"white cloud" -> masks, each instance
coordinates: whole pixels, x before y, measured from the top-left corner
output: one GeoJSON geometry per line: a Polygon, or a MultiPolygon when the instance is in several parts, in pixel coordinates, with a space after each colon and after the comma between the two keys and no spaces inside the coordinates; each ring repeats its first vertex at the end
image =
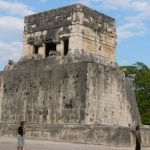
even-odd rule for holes
{"type": "Polygon", "coordinates": [[[0,0],[0,13],[1,11],[0,20],[0,68],[1,70],[5,63],[6,65],[9,59],[12,59],[16,61],[21,57],[22,49],[23,34],[24,22],[23,17],[34,13],[30,7],[16,0],[15,1],[9,0],[0,0]],[[7,17],[6,15],[7,13],[7,17]]]}
{"type": "Polygon", "coordinates": [[[20,3],[16,1],[17,2],[12,2],[4,0],[0,0],[0,10],[3,10],[8,12],[12,14],[17,14],[22,16],[29,15],[34,13],[27,5],[20,3]]]}
{"type": "Polygon", "coordinates": [[[7,16],[4,16],[0,17],[0,39],[4,39],[9,38],[9,39],[11,38],[13,40],[18,40],[18,39],[22,40],[22,36],[23,32],[24,23],[23,19],[20,19],[16,17],[7,16]]]}
{"type": "Polygon", "coordinates": [[[143,1],[136,1],[132,3],[132,7],[136,9],[135,10],[143,12],[144,10],[144,12],[147,11],[148,8],[150,8],[150,6],[149,2],[143,1]]]}
{"type": "Polygon", "coordinates": [[[132,0],[122,0],[124,1],[118,0],[79,0],[79,2],[85,4],[89,6],[93,4],[96,4],[97,8],[99,5],[99,7],[104,8],[114,8],[112,9],[116,8],[120,7],[118,8],[122,7],[123,8],[131,6],[130,5],[130,1],[132,0]]]}
{"type": "Polygon", "coordinates": [[[142,23],[138,24],[138,27],[136,22],[130,22],[132,23],[127,23],[117,28],[117,32],[118,38],[119,40],[126,39],[132,37],[138,36],[142,36],[146,30],[144,24],[142,23]]]}
{"type": "Polygon", "coordinates": [[[1,57],[0,62],[0,64],[4,64],[4,63],[6,64],[9,59],[12,59],[16,61],[21,57],[22,49],[22,43],[20,42],[13,42],[9,44],[8,43],[0,42],[0,59],[1,57]]]}
{"type": "Polygon", "coordinates": [[[22,42],[16,42],[18,41],[10,43],[9,44],[4,42],[0,42],[0,71],[4,69],[5,65],[9,64],[8,63],[8,60],[14,60],[16,62],[21,58],[22,52],[22,42]]]}
{"type": "Polygon", "coordinates": [[[150,3],[150,1],[144,0],[79,0],[79,2],[89,5],[95,4],[100,6],[102,8],[106,8],[104,7],[109,8],[107,7],[111,8],[122,9],[122,8],[126,9],[130,8],[129,9],[133,8],[134,10],[141,11],[145,10],[145,8],[147,8],[150,3]]]}

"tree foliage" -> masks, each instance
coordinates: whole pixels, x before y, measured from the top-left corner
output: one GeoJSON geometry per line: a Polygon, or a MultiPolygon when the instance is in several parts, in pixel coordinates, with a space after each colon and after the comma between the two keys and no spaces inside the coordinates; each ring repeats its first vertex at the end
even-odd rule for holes
{"type": "Polygon", "coordinates": [[[137,62],[136,64],[129,66],[124,66],[120,67],[125,71],[125,76],[131,79],[133,82],[135,89],[135,93],[139,110],[140,112],[141,119],[143,124],[150,125],[150,71],[149,67],[144,64],[140,62],[137,62]]]}

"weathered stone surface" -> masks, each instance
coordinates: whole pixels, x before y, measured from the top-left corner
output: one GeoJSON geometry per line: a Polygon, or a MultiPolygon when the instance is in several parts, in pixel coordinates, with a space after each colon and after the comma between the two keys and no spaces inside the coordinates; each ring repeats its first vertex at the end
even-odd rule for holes
{"type": "MultiPolygon", "coordinates": [[[[134,146],[135,144],[135,137],[132,133],[130,128],[126,127],[110,126],[106,126],[102,125],[98,126],[91,126],[78,124],[74,125],[53,124],[39,124],[31,123],[26,125],[27,127],[27,132],[26,137],[36,140],[42,139],[43,140],[59,141],[72,142],[79,143],[98,144],[114,146],[134,146]]],[[[9,123],[11,124],[0,124],[0,129],[4,129],[0,131],[0,136],[4,136],[9,135],[9,137],[16,136],[16,132],[18,125],[19,124],[13,124],[9,123]]],[[[150,141],[150,129],[149,127],[147,128],[142,128],[142,146],[150,146],[149,139],[150,141]]]]}
{"type": "Polygon", "coordinates": [[[13,60],[9,60],[7,65],[5,66],[4,70],[6,71],[14,69],[14,68],[16,65],[16,64],[13,60]]]}
{"type": "MultiPolygon", "coordinates": [[[[24,53],[22,58],[15,64],[11,61],[3,72],[0,72],[0,135],[15,135],[17,126],[20,121],[25,120],[28,128],[27,137],[56,140],[57,141],[65,141],[86,143],[128,146],[133,144],[133,136],[131,131],[131,127],[141,123],[139,114],[131,82],[125,76],[116,63],[115,58],[116,37],[115,24],[115,20],[109,17],[95,11],[80,4],[76,4],[70,6],[49,11],[25,17],[24,48],[24,53]]],[[[149,145],[150,133],[150,128],[142,127],[142,134],[145,145],[149,145]],[[143,135],[146,131],[147,135],[143,135]]]]}
{"type": "Polygon", "coordinates": [[[83,110],[80,105],[83,105],[85,97],[85,86],[86,82],[84,82],[86,73],[86,67],[84,63],[79,65],[77,64],[59,65],[47,70],[42,68],[35,67],[28,67],[27,71],[24,69],[18,70],[20,69],[13,70],[10,72],[4,72],[4,73],[1,79],[3,85],[0,85],[4,87],[4,92],[2,105],[3,109],[2,114],[2,121],[15,121],[17,122],[21,120],[26,120],[27,122],[46,123],[76,123],[84,121],[84,118],[81,117],[83,110]],[[73,108],[64,106],[69,103],[72,103],[73,108]],[[76,77],[78,73],[81,77],[80,78],[76,77]]]}
{"type": "Polygon", "coordinates": [[[41,55],[37,54],[33,54],[31,58],[37,60],[41,60],[43,57],[41,55]]]}
{"type": "Polygon", "coordinates": [[[60,56],[60,53],[56,51],[50,51],[49,54],[49,56],[60,56]]]}
{"type": "Polygon", "coordinates": [[[130,129],[129,125],[140,123],[140,118],[138,113],[138,109],[134,108],[135,112],[130,110],[135,106],[129,101],[134,101],[136,99],[126,96],[133,91],[127,91],[125,87],[129,88],[123,73],[120,69],[93,62],[73,62],[73,59],[65,57],[52,57],[39,61],[30,59],[26,62],[20,62],[13,70],[4,72],[0,74],[1,88],[0,92],[2,109],[1,110],[1,135],[4,135],[7,129],[11,135],[15,132],[15,128],[11,125],[17,123],[22,120],[26,120],[29,128],[28,136],[31,137],[39,136],[43,138],[54,140],[59,140],[79,142],[84,142],[96,144],[104,144],[108,143],[118,145],[130,145],[131,141],[130,139],[131,135],[130,131],[126,132],[121,130],[130,129]],[[111,141],[118,133],[120,140],[116,139],[111,141]],[[9,122],[10,124],[10,128],[4,123],[9,122]],[[102,126],[107,124],[106,128],[102,126]],[[114,137],[110,136],[111,133],[114,137]]]}
{"type": "MultiPolygon", "coordinates": [[[[94,53],[102,56],[108,59],[114,63],[115,61],[116,34],[115,24],[115,20],[112,18],[100,13],[85,6],[81,4],[75,4],[70,6],[60,8],[25,17],[24,43],[24,51],[23,55],[30,57],[34,52],[34,47],[35,45],[39,47],[44,47],[42,51],[44,52],[42,54],[45,58],[46,44],[49,43],[54,43],[57,45],[64,42],[64,38],[68,40],[68,51],[77,49],[85,51],[89,53],[94,53]]],[[[56,48],[56,51],[61,51],[62,56],[64,53],[64,47],[60,48],[56,48]]]]}
{"type": "MultiPolygon", "coordinates": [[[[28,137],[36,139],[46,139],[58,141],[77,142],[81,143],[100,144],[108,145],[123,146],[131,146],[131,142],[130,140],[131,136],[132,136],[129,128],[121,127],[119,128],[115,126],[95,126],[75,125],[48,125],[41,125],[29,124],[31,125],[26,125],[28,126],[27,135],[28,137]]],[[[15,135],[15,132],[14,132],[17,128],[16,124],[12,124],[5,126],[2,124],[1,123],[2,128],[5,129],[1,134],[1,135],[5,135],[6,131],[10,131],[9,134],[9,136],[15,135]]]]}

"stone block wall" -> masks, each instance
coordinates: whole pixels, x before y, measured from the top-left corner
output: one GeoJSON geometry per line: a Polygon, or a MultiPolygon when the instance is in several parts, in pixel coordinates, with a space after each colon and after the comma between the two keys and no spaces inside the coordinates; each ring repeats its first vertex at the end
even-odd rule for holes
{"type": "MultiPolygon", "coordinates": [[[[31,124],[26,123],[26,130],[27,130],[26,134],[26,138],[28,138],[36,140],[42,139],[43,140],[58,141],[78,143],[95,144],[100,144],[112,146],[121,146],[126,147],[135,146],[135,137],[133,133],[131,132],[131,128],[127,127],[110,126],[98,125],[90,126],[86,125],[65,125],[53,124],[55,125],[49,124],[41,124],[29,123],[31,124]]],[[[16,134],[17,128],[19,124],[14,124],[10,123],[4,124],[5,123],[0,123],[0,136],[10,136],[8,137],[14,136],[12,137],[17,136],[16,134]]],[[[142,128],[141,132],[142,134],[142,147],[145,146],[150,146],[149,140],[150,138],[150,128],[142,128]]]]}
{"type": "Polygon", "coordinates": [[[50,59],[46,59],[42,61],[38,61],[32,60],[26,62],[20,63],[12,70],[3,72],[0,76],[0,106],[2,107],[0,116],[1,122],[10,122],[14,123],[23,120],[25,120],[30,123],[66,124],[85,124],[90,125],[97,124],[110,125],[129,126],[140,122],[140,118],[136,104],[135,97],[129,97],[133,92],[132,90],[128,91],[127,89],[130,88],[126,82],[124,74],[117,68],[91,62],[81,62],[71,63],[71,59],[61,58],[60,61],[57,57],[53,57],[50,59]],[[131,102],[134,101],[135,103],[131,102]]]}
{"type": "Polygon", "coordinates": [[[46,45],[48,43],[56,43],[56,51],[60,52],[61,55],[64,55],[64,40],[67,39],[68,41],[68,50],[83,50],[89,53],[94,53],[105,57],[109,59],[114,62],[115,60],[116,36],[115,20],[112,18],[98,12],[80,4],[77,4],[69,6],[60,8],[44,12],[25,17],[24,38],[24,46],[23,55],[26,56],[31,57],[35,50],[35,46],[39,47],[38,48],[39,54],[45,57],[46,45]]]}
{"type": "Polygon", "coordinates": [[[41,123],[60,124],[69,123],[71,124],[84,122],[84,114],[85,108],[84,110],[83,106],[85,102],[86,78],[86,64],[83,63],[79,64],[57,65],[54,66],[50,69],[43,69],[42,66],[36,69],[36,62],[33,67],[28,67],[28,69],[18,69],[5,72],[0,77],[1,84],[0,95],[1,108],[2,107],[0,116],[2,122],[14,122],[12,123],[18,122],[22,120],[26,120],[28,122],[41,123]]]}
{"type": "MultiPolygon", "coordinates": [[[[55,141],[61,141],[79,143],[98,144],[108,145],[119,146],[130,146],[134,143],[131,143],[131,133],[129,128],[112,126],[95,126],[75,125],[54,125],[44,124],[46,125],[38,124],[26,124],[27,131],[26,138],[35,139],[39,139],[55,141]]],[[[16,132],[18,124],[10,124],[4,125],[6,124],[0,124],[0,129],[4,129],[0,131],[0,136],[16,136],[16,132]]]]}
{"type": "Polygon", "coordinates": [[[128,127],[129,126],[135,124],[139,124],[140,122],[140,117],[137,105],[136,106],[136,101],[132,87],[129,83],[125,77],[123,72],[117,68],[115,68],[108,66],[101,65],[93,63],[88,63],[87,70],[87,81],[86,102],[86,121],[90,123],[91,122],[97,122],[98,124],[113,125],[119,125],[128,127]]]}
{"type": "MultiPolygon", "coordinates": [[[[29,60],[17,63],[11,70],[0,72],[0,135],[7,135],[12,136],[16,135],[17,126],[21,120],[25,120],[27,125],[27,138],[33,138],[46,139],[60,141],[77,142],[84,143],[129,146],[134,145],[134,137],[131,132],[130,126],[135,126],[136,124],[140,124],[140,117],[131,84],[125,77],[123,73],[119,68],[94,62],[83,55],[83,63],[80,59],[80,63],[76,57],[55,57],[39,60],[29,60]]],[[[144,127],[142,130],[143,144],[149,146],[149,128],[144,127]]]]}

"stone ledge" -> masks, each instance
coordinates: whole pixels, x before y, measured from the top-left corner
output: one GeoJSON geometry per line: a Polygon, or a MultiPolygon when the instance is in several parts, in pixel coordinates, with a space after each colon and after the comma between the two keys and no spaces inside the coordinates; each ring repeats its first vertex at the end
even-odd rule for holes
{"type": "MultiPolygon", "coordinates": [[[[77,125],[57,124],[53,125],[47,124],[32,124],[28,125],[29,124],[26,125],[27,129],[27,138],[33,139],[42,139],[56,141],[72,142],[76,143],[80,143],[99,144],[109,145],[122,146],[132,146],[133,144],[134,138],[131,132],[130,128],[126,127],[114,126],[106,126],[102,125],[98,126],[80,125],[82,124],[77,125]]],[[[7,135],[11,136],[15,136],[18,124],[9,124],[1,123],[0,126],[0,135],[3,136],[7,135]]],[[[148,146],[148,143],[145,143],[146,146],[148,146]]]]}

